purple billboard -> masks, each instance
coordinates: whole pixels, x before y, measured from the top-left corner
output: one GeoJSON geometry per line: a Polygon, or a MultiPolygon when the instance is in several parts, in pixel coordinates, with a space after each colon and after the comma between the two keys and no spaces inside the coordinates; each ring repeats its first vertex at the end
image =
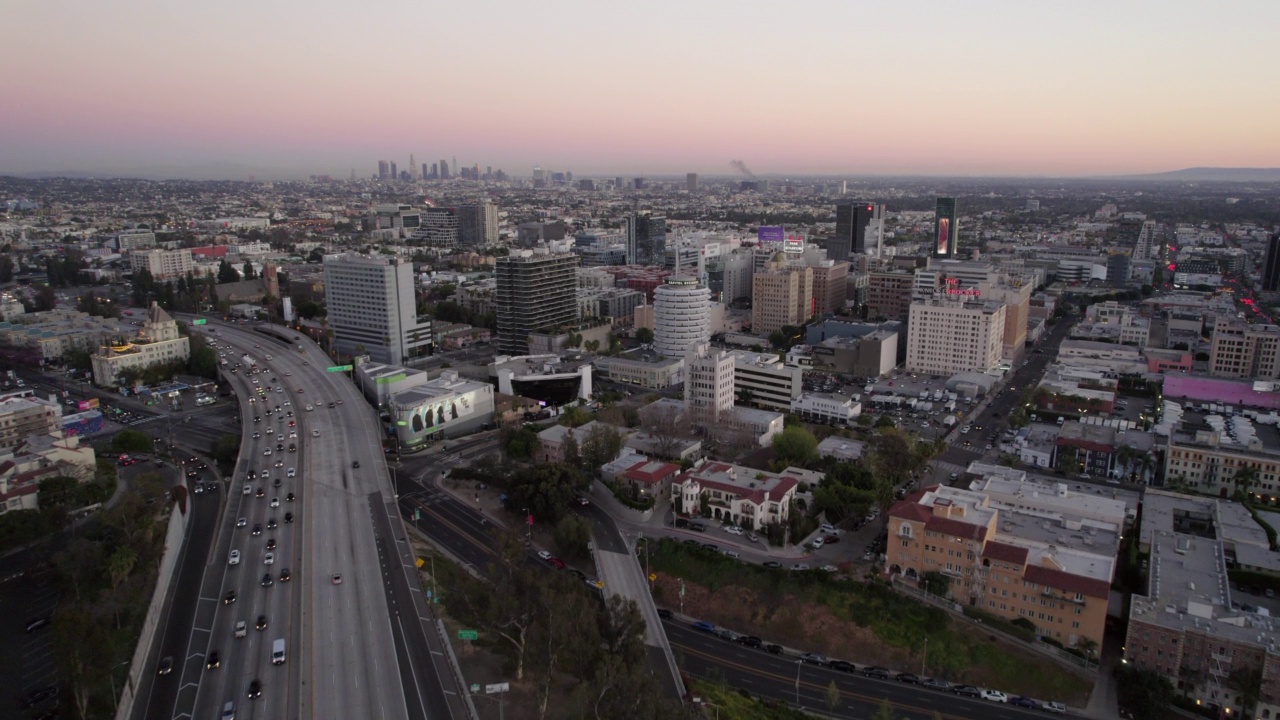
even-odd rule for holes
{"type": "Polygon", "coordinates": [[[774,243],[780,244],[784,242],[785,238],[784,226],[760,226],[758,229],[758,240],[759,244],[774,243]]]}

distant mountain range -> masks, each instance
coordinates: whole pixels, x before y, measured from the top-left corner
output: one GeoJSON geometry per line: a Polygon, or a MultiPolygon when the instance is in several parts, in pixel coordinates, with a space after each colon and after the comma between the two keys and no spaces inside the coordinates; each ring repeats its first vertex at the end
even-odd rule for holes
{"type": "Polygon", "coordinates": [[[1215,167],[1194,167],[1167,172],[1125,176],[1132,179],[1181,181],[1190,182],[1280,182],[1280,168],[1237,168],[1215,167]]]}

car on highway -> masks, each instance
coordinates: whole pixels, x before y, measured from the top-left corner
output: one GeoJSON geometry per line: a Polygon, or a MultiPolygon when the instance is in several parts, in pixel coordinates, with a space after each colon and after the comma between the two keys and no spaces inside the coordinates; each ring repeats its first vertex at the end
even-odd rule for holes
{"type": "Polygon", "coordinates": [[[296,468],[291,467],[286,470],[286,478],[294,478],[296,475],[296,468]]]}
{"type": "Polygon", "coordinates": [[[247,483],[243,485],[242,495],[251,495],[253,491],[252,486],[247,483]]]}
{"type": "Polygon", "coordinates": [[[41,617],[29,621],[26,627],[26,632],[31,633],[50,625],[51,621],[50,617],[41,617]]]}
{"type": "Polygon", "coordinates": [[[343,575],[335,573],[331,577],[331,583],[334,585],[339,585],[343,583],[343,575]]]}
{"type": "Polygon", "coordinates": [[[162,676],[170,674],[172,672],[174,664],[174,660],[172,656],[165,656],[160,662],[158,666],[157,674],[162,676]]]}
{"type": "Polygon", "coordinates": [[[59,693],[59,688],[55,685],[50,685],[30,692],[26,695],[21,704],[24,709],[34,707],[49,699],[56,697],[59,693]]]}
{"type": "Polygon", "coordinates": [[[1008,696],[1003,692],[996,690],[985,689],[981,691],[981,698],[988,701],[1000,703],[1008,703],[1008,696]]]}
{"type": "Polygon", "coordinates": [[[269,552],[265,553],[263,561],[264,565],[273,565],[275,558],[274,553],[269,552]]]}
{"type": "Polygon", "coordinates": [[[236,526],[241,528],[247,526],[247,518],[242,517],[237,520],[236,526]]]}
{"type": "Polygon", "coordinates": [[[264,449],[263,454],[264,456],[268,456],[272,455],[272,452],[271,448],[268,448],[264,449]]]}
{"type": "Polygon", "coordinates": [[[236,603],[237,595],[235,590],[229,590],[226,594],[223,599],[223,604],[231,604],[236,603]]]}
{"type": "Polygon", "coordinates": [[[269,538],[266,543],[266,550],[274,550],[276,547],[276,540],[273,538],[269,538]]]}
{"type": "Polygon", "coordinates": [[[242,620],[241,621],[237,621],[234,627],[234,637],[239,638],[244,638],[247,634],[247,623],[242,620]]]}
{"type": "Polygon", "coordinates": [[[270,503],[270,507],[274,508],[278,508],[280,504],[279,496],[272,496],[270,503]]]}
{"type": "Polygon", "coordinates": [[[265,497],[265,492],[264,488],[260,487],[255,491],[255,497],[260,498],[265,497]]]}
{"type": "Polygon", "coordinates": [[[358,469],[360,468],[360,464],[358,460],[354,460],[356,461],[352,461],[352,468],[354,469],[358,469]]]}
{"type": "Polygon", "coordinates": [[[1040,702],[1032,698],[1025,696],[1015,696],[1008,699],[1008,704],[1017,707],[1029,709],[1041,709],[1041,705],[1040,702]]]}
{"type": "Polygon", "coordinates": [[[214,650],[209,653],[206,663],[206,669],[215,669],[220,667],[220,657],[218,651],[214,650]]]}
{"type": "Polygon", "coordinates": [[[328,403],[328,408],[332,409],[335,408],[335,403],[331,401],[331,402],[328,403]]]}
{"type": "Polygon", "coordinates": [[[247,693],[247,697],[251,699],[259,698],[262,693],[262,684],[258,679],[254,679],[249,684],[247,693]]]}
{"type": "Polygon", "coordinates": [[[268,572],[263,575],[261,582],[262,587],[266,588],[273,585],[274,581],[270,573],[268,572]]]}
{"type": "Polygon", "coordinates": [[[228,563],[230,565],[238,565],[240,562],[240,552],[234,549],[229,552],[228,563]]]}
{"type": "Polygon", "coordinates": [[[291,492],[286,495],[286,502],[294,502],[296,498],[294,493],[292,492],[291,492]]]}
{"type": "Polygon", "coordinates": [[[287,568],[285,568],[281,571],[279,580],[282,582],[287,582],[291,580],[291,571],[287,568]]]}
{"type": "Polygon", "coordinates": [[[804,653],[799,658],[800,662],[825,667],[829,665],[829,660],[823,655],[816,653],[804,653]]]}
{"type": "Polygon", "coordinates": [[[691,627],[696,630],[710,633],[714,632],[716,628],[714,624],[706,621],[695,621],[691,623],[691,627]]]}
{"type": "Polygon", "coordinates": [[[286,524],[292,523],[294,518],[294,517],[292,512],[286,512],[284,518],[286,524]]]}
{"type": "Polygon", "coordinates": [[[975,687],[970,685],[959,685],[951,688],[951,693],[961,696],[975,698],[980,698],[982,695],[982,691],[975,687]]]}
{"type": "Polygon", "coordinates": [[[320,437],[320,431],[317,429],[313,429],[311,433],[312,437],[320,437]]]}
{"type": "Polygon", "coordinates": [[[259,615],[255,624],[255,628],[260,631],[265,630],[268,626],[268,621],[266,615],[259,615]]]}
{"type": "Polygon", "coordinates": [[[251,534],[255,536],[261,535],[262,531],[262,524],[255,524],[252,529],[251,534]]]}

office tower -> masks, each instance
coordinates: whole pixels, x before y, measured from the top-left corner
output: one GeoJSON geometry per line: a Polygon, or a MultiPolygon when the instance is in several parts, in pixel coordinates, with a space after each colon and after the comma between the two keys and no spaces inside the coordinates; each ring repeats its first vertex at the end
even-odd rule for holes
{"type": "Polygon", "coordinates": [[[386,160],[378,160],[378,179],[384,181],[389,179],[390,171],[390,166],[386,160]]]}
{"type": "Polygon", "coordinates": [[[430,178],[429,171],[429,167],[427,163],[422,163],[421,167],[419,179],[425,180],[430,178]]]}
{"type": "Polygon", "coordinates": [[[633,179],[633,187],[637,190],[644,189],[646,185],[646,179],[638,177],[633,179]]]}
{"type": "Polygon", "coordinates": [[[636,223],[637,219],[635,214],[630,214],[622,218],[622,231],[624,240],[626,265],[638,265],[638,258],[637,233],[636,223]]]}
{"type": "Polygon", "coordinates": [[[392,160],[389,165],[390,180],[398,180],[399,178],[397,167],[396,163],[392,160]]]}
{"type": "Polygon", "coordinates": [[[431,179],[439,179],[439,167],[438,163],[432,163],[431,167],[430,176],[431,179]]]}
{"type": "Polygon", "coordinates": [[[686,190],[691,193],[696,192],[698,188],[698,173],[688,173],[686,177],[686,190]]]}
{"type": "Polygon", "coordinates": [[[974,300],[968,296],[938,295],[925,301],[912,303],[909,312],[906,367],[907,371],[947,376],[963,372],[985,373],[996,368],[1001,361],[1007,309],[1005,302],[974,300]]]}
{"type": "Polygon", "coordinates": [[[1111,253],[1107,259],[1107,284],[1113,287],[1122,288],[1128,285],[1131,273],[1131,264],[1130,257],[1124,253],[1111,253]]]}
{"type": "Polygon", "coordinates": [[[459,245],[460,226],[459,209],[455,207],[428,207],[423,209],[422,218],[422,229],[420,233],[415,234],[414,239],[420,241],[427,247],[442,249],[452,249],[459,245]]]}
{"type": "Polygon", "coordinates": [[[666,218],[662,216],[638,215],[635,219],[635,239],[637,259],[637,264],[654,265],[662,265],[665,254],[666,236],[666,218]]]}
{"type": "Polygon", "coordinates": [[[472,204],[465,204],[458,207],[459,217],[459,243],[464,246],[479,246],[492,245],[498,243],[498,219],[496,203],[488,202],[483,202],[472,204]]]}
{"type": "Polygon", "coordinates": [[[352,253],[324,257],[324,277],[328,324],[333,333],[335,349],[342,355],[368,354],[374,361],[396,365],[402,364],[412,358],[430,355],[432,342],[431,319],[417,316],[415,289],[416,281],[412,263],[408,258],[385,256],[370,257],[352,253]]]}
{"type": "Polygon", "coordinates": [[[570,253],[554,253],[541,248],[540,250],[513,250],[509,256],[497,258],[494,304],[497,321],[499,353],[521,355],[528,353],[528,336],[535,332],[545,332],[576,324],[578,316],[576,294],[578,257],[570,253]]]}
{"type": "Polygon", "coordinates": [[[445,159],[441,159],[439,163],[439,170],[441,179],[447,179],[450,177],[449,170],[449,164],[445,159]]]}
{"type": "Polygon", "coordinates": [[[692,347],[709,343],[709,290],[698,282],[696,277],[685,275],[676,275],[668,278],[665,283],[654,289],[654,309],[655,313],[654,350],[665,357],[684,357],[692,347]]]}
{"type": "Polygon", "coordinates": [[[685,380],[684,393],[685,407],[694,423],[712,424],[733,411],[735,398],[735,360],[732,354],[724,350],[711,348],[706,343],[690,348],[685,359],[685,380]]]}
{"type": "Polygon", "coordinates": [[[788,266],[778,253],[773,260],[766,264],[762,270],[754,274],[752,280],[752,334],[759,336],[767,336],[785,326],[799,327],[812,318],[813,294],[813,273],[810,267],[788,266]]]}
{"type": "Polygon", "coordinates": [[[1210,376],[1258,380],[1280,378],[1280,328],[1267,324],[1252,324],[1238,318],[1217,318],[1212,331],[1209,370],[1210,376]]]}
{"type": "Polygon", "coordinates": [[[936,201],[933,255],[937,257],[952,258],[957,258],[958,229],[955,198],[938,197],[936,201]]]}
{"type": "Polygon", "coordinates": [[[625,180],[621,177],[615,177],[614,182],[614,189],[621,192],[625,187],[625,180]]]}
{"type": "Polygon", "coordinates": [[[409,164],[408,166],[411,180],[419,180],[417,165],[413,154],[411,154],[409,160],[409,164]]]}
{"type": "Polygon", "coordinates": [[[455,173],[460,166],[457,160],[456,156],[451,156],[451,163],[450,167],[452,168],[455,173]]]}
{"type": "Polygon", "coordinates": [[[1268,240],[1262,278],[1262,290],[1269,292],[1280,291],[1280,233],[1272,235],[1268,240]]]}
{"type": "Polygon", "coordinates": [[[836,208],[836,234],[827,245],[829,259],[846,262],[854,254],[880,254],[884,220],[883,215],[883,205],[867,202],[840,202],[836,208]],[[869,253],[869,247],[875,251],[869,253]]]}

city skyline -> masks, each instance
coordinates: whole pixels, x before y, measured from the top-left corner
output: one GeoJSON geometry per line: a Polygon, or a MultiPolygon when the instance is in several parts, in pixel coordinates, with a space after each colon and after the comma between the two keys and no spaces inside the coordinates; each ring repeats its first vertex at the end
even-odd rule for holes
{"type": "Polygon", "coordinates": [[[729,160],[740,159],[761,175],[1105,176],[1169,171],[1187,167],[1280,167],[1280,140],[1270,120],[1280,108],[1270,86],[1267,30],[1280,21],[1280,6],[1244,1],[1209,14],[1192,2],[1164,4],[1157,14],[1135,6],[1031,6],[1001,1],[953,6],[936,2],[887,7],[816,1],[782,11],[766,5],[656,3],[591,12],[567,1],[522,5],[480,2],[432,9],[381,2],[360,6],[273,0],[251,5],[152,6],[139,2],[65,9],[60,2],[18,2],[0,33],[0,58],[12,71],[0,79],[9,112],[0,122],[0,174],[91,173],[155,177],[291,179],[314,174],[371,177],[378,159],[449,158],[526,177],[534,165],[586,175],[733,175],[729,160]],[[614,50],[617,33],[649,38],[646,53],[614,50]],[[58,27],[57,46],[30,28],[58,27]]]}

